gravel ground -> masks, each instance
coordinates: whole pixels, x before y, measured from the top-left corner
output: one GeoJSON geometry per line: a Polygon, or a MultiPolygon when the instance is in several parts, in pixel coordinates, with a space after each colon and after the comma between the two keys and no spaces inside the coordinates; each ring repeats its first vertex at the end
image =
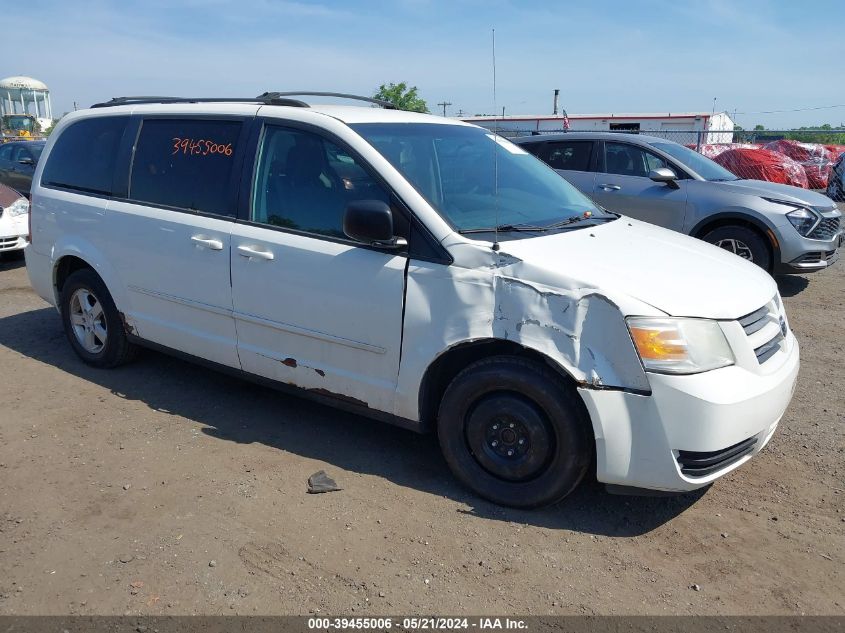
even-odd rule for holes
{"type": "Polygon", "coordinates": [[[64,338],[58,316],[30,290],[23,261],[0,261],[0,614],[444,614],[845,614],[845,458],[843,454],[845,271],[841,262],[821,274],[778,280],[792,325],[802,345],[802,367],[795,397],[772,442],[758,457],[703,492],[672,498],[616,497],[590,482],[556,507],[530,512],[499,508],[467,494],[450,475],[433,439],[336,411],[149,351],[132,365],[110,371],[93,370],[77,360],[64,338]],[[307,496],[307,477],[322,468],[335,478],[343,491],[307,496]]]}

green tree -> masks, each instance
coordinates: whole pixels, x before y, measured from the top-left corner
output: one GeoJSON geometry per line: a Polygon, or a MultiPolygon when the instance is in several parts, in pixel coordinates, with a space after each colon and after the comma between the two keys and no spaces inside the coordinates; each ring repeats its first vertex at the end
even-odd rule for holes
{"type": "Polygon", "coordinates": [[[765,130],[764,126],[760,124],[758,124],[754,126],[753,130],[756,131],[761,131],[765,130]]]}
{"type": "Polygon", "coordinates": [[[405,82],[395,83],[392,82],[388,84],[382,84],[378,90],[372,97],[374,98],[386,101],[391,103],[401,110],[428,113],[429,111],[426,101],[418,96],[418,88],[415,86],[409,88],[405,82]]]}

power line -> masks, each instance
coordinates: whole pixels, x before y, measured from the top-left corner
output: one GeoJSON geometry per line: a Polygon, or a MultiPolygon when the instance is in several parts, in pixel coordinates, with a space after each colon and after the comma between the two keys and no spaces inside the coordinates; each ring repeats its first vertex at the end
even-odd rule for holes
{"type": "Polygon", "coordinates": [[[444,100],[444,102],[437,103],[438,106],[442,106],[443,110],[443,115],[445,118],[446,114],[446,107],[453,104],[450,102],[444,100]]]}
{"type": "Polygon", "coordinates": [[[735,112],[735,114],[749,115],[758,114],[765,114],[784,113],[799,112],[812,111],[845,107],[845,103],[836,105],[814,107],[793,109],[762,111],[735,112]]]}

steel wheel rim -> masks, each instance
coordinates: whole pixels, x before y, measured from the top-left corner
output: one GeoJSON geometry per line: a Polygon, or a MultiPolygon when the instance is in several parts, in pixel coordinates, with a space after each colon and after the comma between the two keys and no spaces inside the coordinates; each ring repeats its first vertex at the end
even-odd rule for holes
{"type": "Polygon", "coordinates": [[[487,472],[499,479],[512,482],[528,481],[541,475],[548,466],[554,453],[555,437],[545,413],[532,401],[519,395],[505,392],[490,394],[478,401],[465,419],[465,439],[475,461],[487,472]]]}
{"type": "Polygon", "coordinates": [[[740,240],[732,238],[728,238],[726,239],[718,240],[715,245],[736,255],[750,261],[753,261],[753,255],[749,246],[740,240]]]}
{"type": "Polygon", "coordinates": [[[75,291],[71,297],[69,310],[71,327],[77,341],[86,352],[93,354],[98,354],[105,348],[108,336],[105,315],[102,305],[95,295],[89,289],[81,288],[75,291]]]}

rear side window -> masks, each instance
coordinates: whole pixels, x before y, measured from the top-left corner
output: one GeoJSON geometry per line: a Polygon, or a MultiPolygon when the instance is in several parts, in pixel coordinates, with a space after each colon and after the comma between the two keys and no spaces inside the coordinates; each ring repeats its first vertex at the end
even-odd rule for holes
{"type": "Polygon", "coordinates": [[[561,141],[547,143],[544,154],[541,158],[548,164],[555,169],[581,171],[589,171],[590,162],[593,145],[592,141],[561,141]]]}
{"type": "Polygon", "coordinates": [[[236,204],[231,194],[237,143],[243,123],[230,120],[150,119],[143,122],[137,142],[130,175],[129,198],[134,201],[227,216],[236,216],[236,204]]]}
{"type": "Polygon", "coordinates": [[[81,120],[72,124],[62,132],[50,153],[41,178],[41,185],[63,188],[82,192],[106,195],[111,195],[118,147],[129,117],[98,117],[81,120]]]}

